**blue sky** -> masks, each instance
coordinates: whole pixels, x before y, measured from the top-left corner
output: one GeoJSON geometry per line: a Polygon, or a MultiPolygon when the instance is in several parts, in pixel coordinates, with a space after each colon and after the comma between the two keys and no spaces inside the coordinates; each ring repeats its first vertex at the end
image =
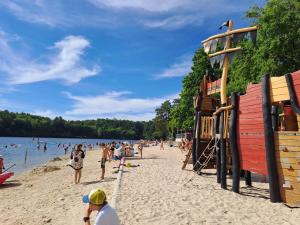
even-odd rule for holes
{"type": "Polygon", "coordinates": [[[230,18],[234,20],[234,27],[240,27],[249,25],[249,21],[244,18],[244,12],[254,4],[263,5],[264,0],[143,0],[4,0],[0,0],[0,7],[0,88],[0,108],[16,112],[25,112],[50,117],[61,116],[67,119],[78,120],[100,118],[112,118],[136,120],[151,120],[155,115],[154,111],[164,100],[176,98],[180,92],[182,79],[190,71],[192,55],[200,46],[201,41],[209,36],[217,33],[219,25],[230,18]]]}

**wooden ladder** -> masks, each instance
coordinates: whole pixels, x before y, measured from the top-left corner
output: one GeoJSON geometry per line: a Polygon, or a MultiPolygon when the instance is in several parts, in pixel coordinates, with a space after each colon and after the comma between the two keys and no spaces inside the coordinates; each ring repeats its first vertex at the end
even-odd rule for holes
{"type": "Polygon", "coordinates": [[[186,155],[186,159],[183,161],[182,170],[184,170],[185,169],[188,162],[191,156],[192,152],[192,148],[191,147],[186,155]]]}

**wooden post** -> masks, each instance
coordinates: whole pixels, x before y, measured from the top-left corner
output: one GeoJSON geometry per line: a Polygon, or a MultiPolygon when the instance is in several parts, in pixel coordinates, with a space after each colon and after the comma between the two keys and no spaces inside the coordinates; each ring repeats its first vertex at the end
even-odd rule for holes
{"type": "MultiPolygon", "coordinates": [[[[227,80],[228,72],[229,62],[229,58],[226,53],[224,57],[223,68],[221,82],[221,105],[224,106],[226,105],[227,101],[227,97],[226,93],[227,89],[227,80]]],[[[230,48],[230,36],[227,36],[226,38],[226,42],[224,47],[224,51],[225,50],[230,48]]],[[[231,20],[229,20],[228,28],[227,32],[233,31],[232,30],[232,28],[233,24],[231,20]]]]}
{"type": "MultiPolygon", "coordinates": [[[[193,170],[196,171],[198,170],[199,165],[197,162],[199,158],[200,146],[200,141],[201,123],[201,109],[203,97],[203,93],[200,87],[198,94],[195,104],[196,116],[197,120],[196,125],[196,130],[195,132],[196,136],[195,143],[196,141],[195,150],[195,164],[197,164],[198,166],[193,165],[193,170]]],[[[201,88],[201,83],[200,86],[201,88]]]]}
{"type": "Polygon", "coordinates": [[[272,128],[274,132],[277,131],[278,127],[278,107],[276,106],[272,106],[271,112],[272,116],[272,128]]]}
{"type": "Polygon", "coordinates": [[[294,88],[293,80],[292,79],[291,74],[286,74],[285,77],[287,84],[290,97],[290,99],[291,105],[295,113],[300,114],[300,110],[299,101],[300,101],[299,98],[297,102],[297,99],[296,94],[294,88]]]}
{"type": "Polygon", "coordinates": [[[197,161],[196,156],[196,143],[197,141],[196,136],[197,130],[198,118],[198,114],[196,110],[195,114],[194,119],[193,137],[192,150],[192,155],[193,167],[194,167],[197,161]]]}
{"type": "MultiPolygon", "coordinates": [[[[223,110],[220,114],[220,143],[221,173],[221,186],[223,189],[227,189],[226,178],[227,171],[226,162],[226,139],[224,139],[224,132],[225,114],[223,110]]],[[[222,75],[221,80],[221,107],[222,107],[226,106],[227,102],[227,77],[228,73],[229,59],[227,55],[228,54],[225,54],[224,59],[222,75]]],[[[230,48],[230,36],[227,36],[225,45],[224,50],[230,48]]],[[[231,32],[233,24],[231,20],[229,20],[228,28],[227,32],[231,32]]]]}
{"type": "Polygon", "coordinates": [[[263,111],[264,127],[265,145],[266,153],[267,165],[269,180],[270,198],[271,202],[281,202],[281,198],[280,194],[279,185],[278,173],[277,168],[275,152],[275,146],[274,133],[272,127],[271,105],[270,92],[270,78],[269,74],[268,74],[263,77],[262,84],[262,89],[263,105],[262,103],[263,111]]]}
{"type": "MultiPolygon", "coordinates": [[[[221,159],[220,152],[220,143],[217,143],[216,156],[216,162],[217,178],[217,183],[221,183],[221,161],[220,157],[221,159]]],[[[219,133],[219,123],[220,115],[218,114],[213,116],[215,116],[215,122],[214,126],[215,132],[214,131],[215,135],[215,142],[217,142],[216,138],[216,135],[220,134],[219,133]]]]}
{"type": "Polygon", "coordinates": [[[229,138],[231,150],[232,160],[232,188],[233,192],[239,193],[240,183],[240,161],[238,149],[237,138],[237,128],[238,98],[237,93],[233,92],[231,95],[231,103],[233,106],[232,110],[231,108],[230,124],[229,129],[230,133],[229,138]]]}
{"type": "Polygon", "coordinates": [[[227,172],[226,161],[226,139],[224,139],[224,112],[223,110],[220,114],[220,119],[219,123],[220,127],[219,132],[220,130],[220,141],[219,139],[220,147],[220,168],[221,186],[223,189],[227,189],[226,176],[227,172]]]}
{"type": "MultiPolygon", "coordinates": [[[[197,123],[196,140],[196,163],[199,159],[200,155],[200,151],[201,145],[200,140],[201,124],[201,113],[199,110],[197,113],[198,120],[197,118],[197,123]]],[[[197,164],[198,166],[194,166],[194,171],[197,171],[199,167],[199,163],[197,164]]]]}
{"type": "Polygon", "coordinates": [[[249,171],[245,171],[245,182],[247,186],[252,186],[251,172],[249,171]]]}

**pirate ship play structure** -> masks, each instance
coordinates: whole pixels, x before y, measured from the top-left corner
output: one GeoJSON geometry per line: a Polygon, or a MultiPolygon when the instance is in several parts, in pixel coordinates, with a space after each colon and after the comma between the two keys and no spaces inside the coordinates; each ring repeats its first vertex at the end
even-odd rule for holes
{"type": "Polygon", "coordinates": [[[203,41],[204,49],[207,53],[212,63],[219,62],[222,69],[222,77],[216,81],[205,75],[199,86],[199,94],[194,98],[195,116],[192,151],[193,170],[200,175],[203,168],[217,168],[217,181],[223,189],[227,188],[226,178],[229,171],[232,175],[232,191],[239,193],[241,173],[245,175],[246,185],[251,185],[251,172],[261,174],[268,177],[271,202],[285,202],[291,204],[300,204],[300,110],[299,106],[300,98],[300,71],[278,77],[263,76],[262,81],[257,84],[249,84],[245,94],[232,93],[229,98],[226,94],[228,67],[233,54],[242,49],[238,47],[231,48],[230,45],[248,34],[255,41],[257,26],[232,30],[232,21],[228,21],[222,25],[228,27],[227,32],[213,36],[203,41]],[[224,49],[215,53],[217,42],[224,43],[224,49]],[[220,100],[216,99],[215,93],[220,93],[220,100]]]}

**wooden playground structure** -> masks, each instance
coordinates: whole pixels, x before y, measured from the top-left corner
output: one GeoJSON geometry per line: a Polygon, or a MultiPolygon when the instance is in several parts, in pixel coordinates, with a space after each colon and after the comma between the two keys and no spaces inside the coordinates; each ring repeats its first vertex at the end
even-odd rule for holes
{"type": "Polygon", "coordinates": [[[232,191],[239,193],[241,175],[244,174],[246,185],[251,185],[251,173],[262,174],[268,178],[271,202],[283,202],[293,205],[300,205],[300,75],[300,70],[293,73],[278,77],[272,77],[268,74],[263,77],[261,82],[257,84],[249,84],[245,94],[232,93],[228,98],[226,90],[228,71],[231,55],[241,50],[240,46],[231,48],[231,43],[235,43],[234,38],[245,38],[246,33],[256,35],[257,28],[256,26],[232,30],[232,21],[228,20],[224,25],[228,28],[227,32],[210,37],[202,42],[209,57],[214,62],[219,62],[222,69],[222,75],[220,79],[214,80],[207,73],[200,83],[198,95],[194,99],[195,117],[193,135],[193,145],[191,152],[194,172],[201,174],[202,169],[217,168],[217,181],[223,189],[227,189],[227,176],[230,172],[232,179],[232,191]],[[215,52],[217,43],[223,42],[224,46],[223,50],[215,52]],[[220,101],[216,96],[220,92],[220,101]]]}

